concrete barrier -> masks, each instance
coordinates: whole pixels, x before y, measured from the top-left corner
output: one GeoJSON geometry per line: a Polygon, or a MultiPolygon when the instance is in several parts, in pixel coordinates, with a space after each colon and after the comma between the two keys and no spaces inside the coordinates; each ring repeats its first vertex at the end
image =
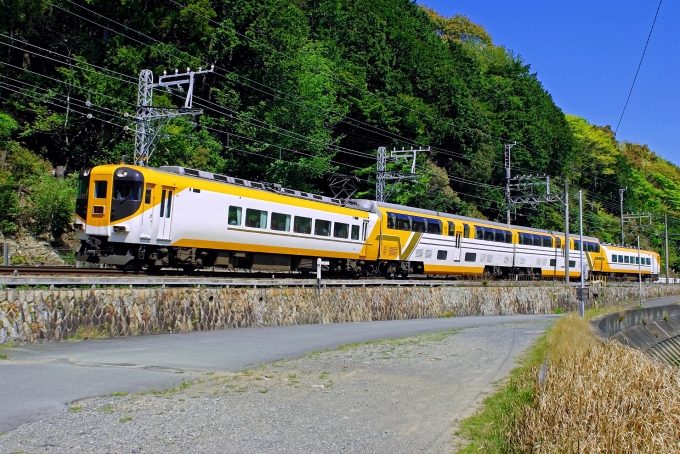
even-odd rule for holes
{"type": "Polygon", "coordinates": [[[638,349],[653,357],[669,364],[680,365],[680,304],[659,307],[634,309],[607,314],[592,321],[597,336],[604,341],[614,339],[625,345],[638,349]]]}

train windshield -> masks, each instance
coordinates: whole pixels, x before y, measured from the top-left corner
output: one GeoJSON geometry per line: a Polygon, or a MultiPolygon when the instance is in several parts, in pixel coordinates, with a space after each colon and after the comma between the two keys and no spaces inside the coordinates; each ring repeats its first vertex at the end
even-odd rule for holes
{"type": "Polygon", "coordinates": [[[113,197],[114,200],[126,200],[141,201],[143,185],[142,182],[116,181],[114,186],[113,197]]]}
{"type": "Polygon", "coordinates": [[[78,180],[78,188],[77,197],[80,198],[86,198],[88,197],[89,187],[89,178],[82,178],[78,180]]]}

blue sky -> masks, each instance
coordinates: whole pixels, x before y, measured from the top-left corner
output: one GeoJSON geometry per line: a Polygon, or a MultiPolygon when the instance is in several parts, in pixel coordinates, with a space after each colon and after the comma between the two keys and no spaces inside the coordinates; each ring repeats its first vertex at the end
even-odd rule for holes
{"type": "MultiPolygon", "coordinates": [[[[431,7],[445,17],[463,14],[487,30],[497,45],[502,45],[520,55],[531,67],[559,107],[566,113],[582,116],[592,123],[600,125],[609,124],[615,129],[630,89],[658,4],[658,0],[630,1],[596,0],[574,0],[563,2],[547,0],[416,0],[420,4],[431,7]]],[[[666,0],[662,5],[630,100],[617,134],[617,139],[647,144],[655,153],[680,166],[680,2],[666,0]]]]}

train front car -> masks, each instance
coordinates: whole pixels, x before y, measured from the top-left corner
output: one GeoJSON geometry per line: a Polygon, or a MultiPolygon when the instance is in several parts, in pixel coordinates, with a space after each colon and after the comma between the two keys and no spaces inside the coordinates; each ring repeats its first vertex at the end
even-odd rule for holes
{"type": "Polygon", "coordinates": [[[157,168],[114,165],[97,167],[90,171],[86,206],[87,222],[83,222],[82,241],[77,260],[113,265],[119,268],[155,270],[165,267],[181,268],[188,272],[201,268],[215,266],[237,269],[277,271],[296,270],[306,272],[315,271],[317,258],[330,262],[327,271],[360,274],[374,270],[368,265],[376,261],[378,245],[370,242],[379,219],[370,206],[363,207],[356,203],[284,188],[279,185],[249,181],[176,166],[157,168]]]}
{"type": "Polygon", "coordinates": [[[142,212],[145,207],[143,198],[144,184],[144,169],[132,166],[116,165],[95,166],[92,170],[82,172],[79,179],[78,197],[76,203],[76,222],[74,226],[82,245],[76,255],[76,260],[87,262],[113,265],[122,269],[133,262],[138,257],[140,229],[142,225],[142,212]]]}

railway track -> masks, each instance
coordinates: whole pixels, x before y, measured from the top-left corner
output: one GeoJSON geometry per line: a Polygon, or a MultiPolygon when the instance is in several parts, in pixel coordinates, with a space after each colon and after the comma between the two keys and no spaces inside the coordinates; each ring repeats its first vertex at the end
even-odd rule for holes
{"type": "MultiPolygon", "coordinates": [[[[421,286],[425,287],[454,286],[466,287],[483,286],[502,287],[523,285],[530,286],[542,286],[563,285],[562,281],[543,280],[525,281],[463,280],[452,277],[446,278],[427,276],[414,276],[407,278],[354,278],[330,276],[322,276],[321,282],[310,276],[294,273],[237,272],[229,271],[210,271],[206,270],[188,275],[183,270],[165,269],[153,275],[143,273],[125,272],[114,269],[65,267],[46,266],[40,267],[16,266],[0,266],[0,287],[15,288],[21,286],[78,287],[87,286],[190,286],[259,287],[340,286],[421,286]]],[[[573,282],[572,286],[579,286],[578,282],[573,282]]]]}

